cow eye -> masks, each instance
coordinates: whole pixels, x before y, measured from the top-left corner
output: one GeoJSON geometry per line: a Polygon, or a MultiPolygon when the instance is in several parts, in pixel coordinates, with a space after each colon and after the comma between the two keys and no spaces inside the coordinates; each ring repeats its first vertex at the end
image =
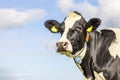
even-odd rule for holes
{"type": "Polygon", "coordinates": [[[73,33],[75,32],[75,29],[69,29],[70,32],[73,33]]]}
{"type": "Polygon", "coordinates": [[[59,28],[60,33],[63,34],[64,30],[63,28],[59,28]]]}
{"type": "Polygon", "coordinates": [[[81,32],[82,32],[82,28],[80,27],[76,27],[75,30],[81,32]]]}

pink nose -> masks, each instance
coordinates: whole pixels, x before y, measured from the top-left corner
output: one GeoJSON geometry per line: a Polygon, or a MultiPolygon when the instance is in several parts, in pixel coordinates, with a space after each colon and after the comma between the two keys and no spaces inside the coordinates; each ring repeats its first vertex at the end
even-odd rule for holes
{"type": "Polygon", "coordinates": [[[57,42],[56,45],[57,49],[58,47],[58,52],[66,51],[66,50],[68,47],[68,42],[57,42]]]}

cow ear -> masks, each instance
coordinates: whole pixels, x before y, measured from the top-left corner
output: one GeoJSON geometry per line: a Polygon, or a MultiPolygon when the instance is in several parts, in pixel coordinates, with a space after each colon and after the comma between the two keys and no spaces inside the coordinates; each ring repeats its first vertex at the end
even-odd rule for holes
{"type": "Polygon", "coordinates": [[[47,22],[46,20],[44,24],[45,26],[45,27],[51,31],[53,33],[58,33],[59,32],[59,28],[60,24],[58,21],[54,20],[47,20],[47,22]]]}
{"type": "Polygon", "coordinates": [[[101,20],[98,18],[93,18],[89,20],[86,26],[86,31],[88,32],[92,32],[90,31],[96,30],[101,23],[101,20]]]}

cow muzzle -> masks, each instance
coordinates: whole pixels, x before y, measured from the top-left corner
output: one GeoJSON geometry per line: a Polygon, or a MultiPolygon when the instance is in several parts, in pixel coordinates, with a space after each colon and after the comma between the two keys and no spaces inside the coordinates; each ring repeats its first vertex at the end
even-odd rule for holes
{"type": "Polygon", "coordinates": [[[58,52],[65,52],[67,50],[68,46],[68,42],[58,42],[56,43],[57,51],[58,52]]]}
{"type": "Polygon", "coordinates": [[[69,42],[65,41],[60,41],[56,43],[56,50],[58,53],[65,54],[67,56],[71,57],[72,56],[71,52],[72,54],[72,46],[69,42]]]}

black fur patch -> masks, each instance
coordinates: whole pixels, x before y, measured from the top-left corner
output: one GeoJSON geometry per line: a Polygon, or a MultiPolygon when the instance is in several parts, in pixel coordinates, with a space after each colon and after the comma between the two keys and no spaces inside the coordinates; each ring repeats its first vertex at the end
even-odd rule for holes
{"type": "Polygon", "coordinates": [[[96,31],[91,32],[90,35],[90,39],[88,43],[88,48],[86,54],[86,55],[83,59],[82,64],[81,62],[82,69],[83,67],[84,74],[86,77],[90,77],[93,78],[93,80],[94,80],[94,77],[93,71],[96,71],[98,73],[103,72],[103,74],[106,79],[107,80],[120,80],[120,66],[119,68],[120,64],[120,58],[118,57],[117,56],[115,60],[112,56],[111,56],[109,51],[108,49],[112,42],[113,41],[117,38],[116,37],[115,33],[111,30],[101,30],[101,33],[100,33],[96,31]]]}

